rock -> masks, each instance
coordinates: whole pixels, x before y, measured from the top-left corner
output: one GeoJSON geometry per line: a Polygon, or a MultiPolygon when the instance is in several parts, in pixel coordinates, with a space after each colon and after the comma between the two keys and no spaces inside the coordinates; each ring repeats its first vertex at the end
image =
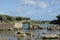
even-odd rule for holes
{"type": "Polygon", "coordinates": [[[32,33],[28,32],[24,33],[29,37],[33,37],[32,33]]]}
{"type": "Polygon", "coordinates": [[[18,37],[26,37],[27,36],[24,32],[20,31],[16,31],[18,32],[15,32],[15,36],[18,37]]]}
{"type": "Polygon", "coordinates": [[[29,32],[17,31],[16,30],[15,35],[17,38],[24,37],[22,38],[26,37],[30,37],[29,38],[33,37],[32,33],[29,32]]]}
{"type": "Polygon", "coordinates": [[[42,34],[47,34],[43,32],[42,34]]]}
{"type": "Polygon", "coordinates": [[[44,39],[51,39],[58,38],[58,35],[54,34],[52,34],[46,35],[46,34],[41,37],[44,39]]]}
{"type": "Polygon", "coordinates": [[[28,35],[24,34],[21,34],[20,37],[26,37],[28,35]]]}
{"type": "Polygon", "coordinates": [[[60,33],[57,33],[57,34],[60,39],[60,33]]]}

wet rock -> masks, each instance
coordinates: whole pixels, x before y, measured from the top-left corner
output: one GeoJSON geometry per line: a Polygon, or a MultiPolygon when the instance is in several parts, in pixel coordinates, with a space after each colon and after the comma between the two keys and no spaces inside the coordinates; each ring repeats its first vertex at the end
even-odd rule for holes
{"type": "Polygon", "coordinates": [[[46,29],[51,30],[57,30],[57,27],[55,26],[50,26],[46,29]]]}
{"type": "Polygon", "coordinates": [[[42,34],[47,34],[43,32],[42,34]]]}
{"type": "Polygon", "coordinates": [[[53,39],[58,38],[58,35],[54,34],[50,34],[48,35],[46,34],[41,37],[44,39],[53,39]]]}
{"type": "Polygon", "coordinates": [[[16,31],[15,34],[16,37],[26,37],[26,34],[24,32],[20,31],[16,31]]]}
{"type": "Polygon", "coordinates": [[[25,33],[25,34],[30,37],[33,37],[32,33],[28,32],[25,33]]]}

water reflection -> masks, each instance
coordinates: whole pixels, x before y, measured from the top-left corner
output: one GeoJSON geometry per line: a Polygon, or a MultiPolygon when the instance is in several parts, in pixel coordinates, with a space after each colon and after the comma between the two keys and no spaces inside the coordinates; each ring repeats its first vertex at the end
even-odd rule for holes
{"type": "Polygon", "coordinates": [[[41,36],[40,38],[40,34],[38,34],[35,39],[36,40],[40,40],[41,36]]]}
{"type": "Polygon", "coordinates": [[[0,34],[0,38],[4,38],[10,40],[16,40],[18,39],[11,34],[0,34]]]}

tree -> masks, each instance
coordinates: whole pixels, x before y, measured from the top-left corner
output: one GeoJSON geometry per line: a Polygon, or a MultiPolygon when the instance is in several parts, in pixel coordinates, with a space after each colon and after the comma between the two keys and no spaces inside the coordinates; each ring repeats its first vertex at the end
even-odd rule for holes
{"type": "Polygon", "coordinates": [[[18,16],[19,17],[14,16],[4,15],[0,15],[0,21],[6,21],[4,22],[11,21],[17,21],[26,20],[30,20],[30,18],[18,16]]]}
{"type": "Polygon", "coordinates": [[[23,20],[30,20],[30,18],[25,17],[21,17],[20,16],[16,17],[17,22],[18,21],[23,20]]]}
{"type": "Polygon", "coordinates": [[[0,21],[4,20],[2,19],[2,15],[0,15],[0,21]]]}
{"type": "Polygon", "coordinates": [[[60,19],[60,15],[59,15],[57,16],[56,16],[59,21],[60,19]]]}
{"type": "Polygon", "coordinates": [[[30,20],[30,18],[24,17],[21,19],[26,20],[30,20]]]}
{"type": "Polygon", "coordinates": [[[60,24],[60,15],[56,16],[57,20],[53,20],[49,23],[52,24],[60,24]]]}
{"type": "Polygon", "coordinates": [[[4,15],[3,14],[2,19],[5,21],[7,21],[7,17],[4,15]]]}
{"type": "Polygon", "coordinates": [[[20,16],[16,17],[17,22],[18,21],[22,20],[22,17],[18,17],[20,16]]]}

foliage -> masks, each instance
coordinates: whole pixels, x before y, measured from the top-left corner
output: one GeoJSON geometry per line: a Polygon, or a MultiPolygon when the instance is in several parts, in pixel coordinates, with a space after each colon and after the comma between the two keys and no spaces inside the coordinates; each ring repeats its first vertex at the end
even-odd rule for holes
{"type": "Polygon", "coordinates": [[[58,18],[56,19],[60,20],[60,15],[59,15],[55,17],[58,18]]]}
{"type": "Polygon", "coordinates": [[[49,23],[52,24],[60,24],[60,15],[56,16],[57,20],[53,20],[49,23]]]}
{"type": "Polygon", "coordinates": [[[17,21],[26,20],[30,20],[30,18],[18,16],[19,17],[14,16],[2,15],[0,15],[0,21],[6,21],[4,22],[13,21],[17,21]]]}

